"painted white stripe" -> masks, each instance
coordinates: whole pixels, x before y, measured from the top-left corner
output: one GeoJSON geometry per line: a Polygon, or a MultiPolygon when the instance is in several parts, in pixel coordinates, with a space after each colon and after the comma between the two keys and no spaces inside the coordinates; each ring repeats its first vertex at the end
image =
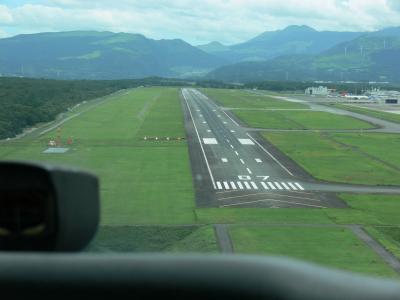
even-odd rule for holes
{"type": "Polygon", "coordinates": [[[272,154],[268,151],[259,143],[248,133],[247,132],[247,136],[249,136],[262,150],[266,153],[277,163],[286,171],[289,175],[294,176],[291,172],[276,159],[272,154]]]}
{"type": "Polygon", "coordinates": [[[230,144],[230,146],[233,150],[234,148],[234,146],[230,144]]]}
{"type": "Polygon", "coordinates": [[[224,111],[222,112],[237,126],[239,126],[239,124],[233,119],[224,111]]]}
{"type": "Polygon", "coordinates": [[[327,207],[316,205],[301,203],[296,202],[288,201],[273,199],[261,199],[263,200],[259,200],[243,202],[231,204],[222,205],[221,207],[226,207],[242,205],[247,204],[252,204],[260,202],[269,202],[269,201],[286,203],[291,204],[295,204],[301,206],[311,207],[322,208],[327,208],[327,207]]]}
{"type": "Polygon", "coordinates": [[[225,181],[223,182],[225,189],[229,190],[230,188],[229,184],[227,184],[229,183],[225,181]]]}
{"type": "Polygon", "coordinates": [[[194,120],[193,115],[191,111],[190,107],[186,98],[186,93],[183,92],[186,90],[182,90],[182,96],[183,95],[187,106],[193,123],[198,139],[203,155],[205,160],[210,177],[211,180],[213,185],[213,188],[216,189],[216,186],[214,178],[210,167],[208,161],[207,157],[205,153],[203,145],[202,145],[200,136],[198,132],[197,127],[194,120]]]}
{"type": "Polygon", "coordinates": [[[230,130],[231,133],[235,133],[235,130],[230,130]]]}
{"type": "Polygon", "coordinates": [[[205,121],[201,122],[204,124],[207,124],[207,122],[205,121]]]}
{"type": "Polygon", "coordinates": [[[203,117],[203,115],[201,114],[198,116],[203,117]]]}
{"type": "Polygon", "coordinates": [[[237,182],[237,184],[239,188],[239,189],[243,190],[244,188],[241,182],[237,182]]]}
{"type": "Polygon", "coordinates": [[[250,139],[238,139],[239,142],[243,145],[254,145],[254,142],[250,139]]]}
{"type": "Polygon", "coordinates": [[[218,144],[217,140],[214,138],[203,138],[204,145],[205,144],[218,144]]]}
{"type": "Polygon", "coordinates": [[[261,185],[265,188],[263,189],[269,190],[269,188],[265,182],[261,182],[261,185]]]}
{"type": "Polygon", "coordinates": [[[222,162],[227,163],[228,161],[228,159],[226,158],[221,158],[222,162]]]}
{"type": "Polygon", "coordinates": [[[213,109],[213,113],[214,112],[217,110],[213,109]]]}
{"type": "Polygon", "coordinates": [[[272,182],[268,182],[266,183],[270,186],[272,190],[276,190],[276,188],[273,184],[272,182]]]}
{"type": "Polygon", "coordinates": [[[239,154],[236,150],[235,153],[238,157],[239,155],[239,154]]]}
{"type": "Polygon", "coordinates": [[[221,115],[218,115],[218,117],[221,117],[221,115]]]}
{"type": "Polygon", "coordinates": [[[297,187],[290,182],[288,182],[288,185],[294,190],[298,190],[297,187]]]}
{"type": "Polygon", "coordinates": [[[237,189],[235,184],[232,180],[230,183],[230,184],[233,190],[234,188],[236,190],[237,189]]]}
{"type": "Polygon", "coordinates": [[[230,143],[230,140],[228,139],[225,140],[229,143],[230,143]]]}
{"type": "Polygon", "coordinates": [[[247,172],[250,174],[252,174],[252,171],[248,168],[246,168],[247,172]]]}
{"type": "Polygon", "coordinates": [[[216,183],[219,190],[223,189],[223,188],[220,182],[218,180],[216,183]]]}
{"type": "Polygon", "coordinates": [[[283,190],[283,189],[279,183],[278,182],[274,182],[274,183],[278,188],[279,190],[283,190]]]}
{"type": "Polygon", "coordinates": [[[248,182],[246,181],[244,181],[244,184],[247,189],[251,189],[251,188],[248,182]]]}
{"type": "Polygon", "coordinates": [[[212,132],[210,131],[212,130],[207,130],[208,133],[212,132]]]}
{"type": "Polygon", "coordinates": [[[226,120],[225,122],[224,120],[223,124],[227,124],[226,120]]]}
{"type": "Polygon", "coordinates": [[[259,187],[255,184],[256,183],[252,181],[250,182],[253,187],[253,188],[257,190],[258,188],[259,187]]]}
{"type": "Polygon", "coordinates": [[[200,109],[195,110],[198,112],[200,112],[200,109]]]}
{"type": "Polygon", "coordinates": [[[240,162],[244,165],[245,163],[242,158],[241,160],[240,158],[240,162]]]}
{"type": "Polygon", "coordinates": [[[300,190],[304,190],[304,189],[299,183],[295,182],[295,184],[300,190]]]}
{"type": "Polygon", "coordinates": [[[283,182],[281,182],[281,184],[286,190],[290,190],[290,188],[283,182]]]}
{"type": "Polygon", "coordinates": [[[255,161],[258,163],[262,163],[262,160],[258,158],[255,158],[255,161]]]}

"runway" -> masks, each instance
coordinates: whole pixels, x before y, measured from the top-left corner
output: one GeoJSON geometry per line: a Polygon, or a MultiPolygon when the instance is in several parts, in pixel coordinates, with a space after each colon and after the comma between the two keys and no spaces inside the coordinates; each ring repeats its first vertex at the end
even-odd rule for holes
{"type": "Polygon", "coordinates": [[[213,101],[196,89],[190,89],[184,88],[182,92],[182,101],[194,183],[196,194],[196,207],[259,207],[280,208],[287,207],[310,208],[327,208],[332,207],[343,208],[347,205],[335,195],[340,192],[369,193],[400,193],[400,187],[380,187],[358,185],[336,184],[317,181],[306,172],[292,160],[260,136],[258,132],[253,131],[240,125],[233,115],[216,105],[213,101]]]}

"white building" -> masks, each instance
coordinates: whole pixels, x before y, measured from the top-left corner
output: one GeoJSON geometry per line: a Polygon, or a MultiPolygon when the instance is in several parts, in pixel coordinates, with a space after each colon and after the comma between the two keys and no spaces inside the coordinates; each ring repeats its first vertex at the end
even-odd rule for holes
{"type": "Polygon", "coordinates": [[[328,88],[324,86],[321,86],[317,87],[310,87],[305,90],[305,94],[308,95],[325,95],[325,96],[329,94],[328,88]]]}

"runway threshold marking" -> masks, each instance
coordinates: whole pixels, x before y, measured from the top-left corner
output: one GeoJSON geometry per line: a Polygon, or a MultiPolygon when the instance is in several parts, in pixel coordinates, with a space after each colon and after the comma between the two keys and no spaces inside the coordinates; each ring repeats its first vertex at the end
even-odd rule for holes
{"type": "Polygon", "coordinates": [[[282,168],[286,171],[289,175],[294,176],[288,169],[267,150],[258,142],[248,133],[247,132],[247,136],[249,136],[262,150],[266,153],[282,168]]]}
{"type": "MultiPolygon", "coordinates": [[[[304,189],[299,183],[285,182],[278,182],[262,181],[258,183],[261,185],[261,189],[272,191],[288,191],[298,193],[299,186],[304,189]]],[[[216,181],[217,189],[235,190],[239,189],[241,190],[245,189],[250,190],[259,190],[259,187],[256,182],[252,181],[216,181]]],[[[315,199],[303,197],[295,196],[284,195],[285,197],[301,199],[309,200],[314,201],[320,201],[315,199]]],[[[267,193],[271,195],[271,192],[267,193]]]]}
{"type": "Polygon", "coordinates": [[[201,139],[194,120],[193,115],[187,100],[186,97],[185,93],[183,91],[187,91],[183,89],[182,94],[184,98],[189,111],[196,133],[198,139],[207,167],[213,186],[214,189],[216,189],[216,185],[209,163],[203,147],[201,139]]]}

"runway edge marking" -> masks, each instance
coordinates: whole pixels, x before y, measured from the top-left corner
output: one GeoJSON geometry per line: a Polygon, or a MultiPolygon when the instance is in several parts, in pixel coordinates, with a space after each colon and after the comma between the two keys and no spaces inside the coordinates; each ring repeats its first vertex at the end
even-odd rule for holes
{"type": "Polygon", "coordinates": [[[245,133],[266,153],[277,163],[286,171],[289,175],[294,176],[288,169],[267,150],[255,139],[248,133],[245,133]]]}
{"type": "Polygon", "coordinates": [[[212,182],[214,189],[216,189],[216,186],[214,178],[206,155],[204,150],[200,136],[191,111],[190,107],[186,98],[186,96],[183,91],[185,90],[182,90],[182,94],[186,103],[187,106],[196,132],[201,149],[209,172],[210,178],[212,182]]]}

